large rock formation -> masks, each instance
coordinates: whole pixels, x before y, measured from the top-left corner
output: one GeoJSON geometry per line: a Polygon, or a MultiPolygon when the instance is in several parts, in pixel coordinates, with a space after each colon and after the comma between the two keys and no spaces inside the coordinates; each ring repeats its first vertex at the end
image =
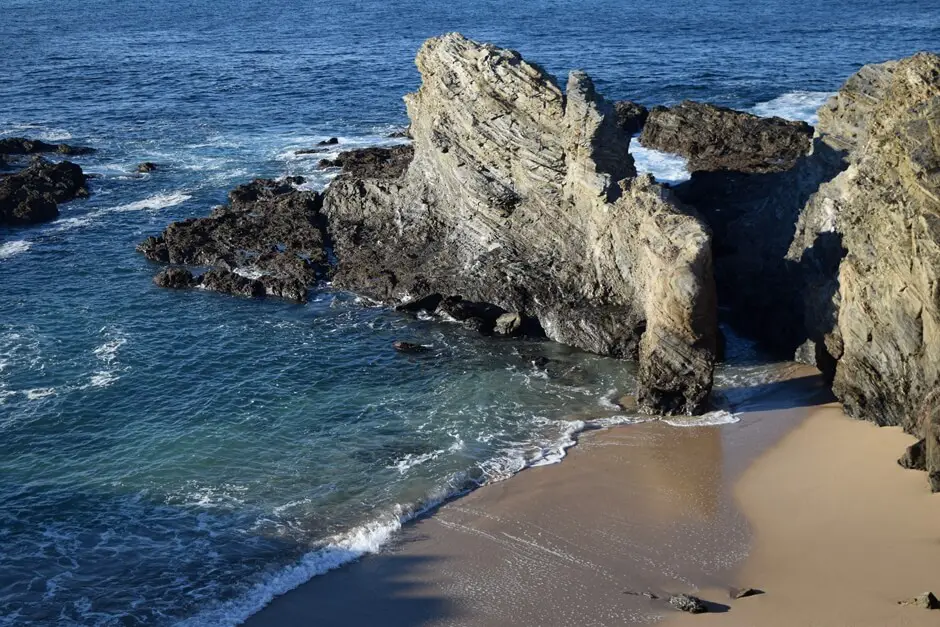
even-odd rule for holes
{"type": "Polygon", "coordinates": [[[53,163],[38,157],[26,168],[17,173],[0,177],[0,224],[22,225],[38,223],[55,219],[59,215],[58,204],[80,197],[87,197],[86,177],[79,166],[68,161],[53,163]]]}
{"type": "Polygon", "coordinates": [[[0,138],[0,155],[28,155],[44,153],[54,153],[71,156],[84,155],[90,154],[96,151],[92,148],[88,147],[74,146],[67,144],[52,144],[39,140],[33,140],[26,138],[18,137],[0,138]]]}
{"type": "Polygon", "coordinates": [[[848,168],[818,190],[803,210],[787,259],[802,264],[812,251],[837,246],[845,251],[835,273],[803,284],[807,292],[806,323],[816,350],[836,360],[834,390],[849,414],[885,425],[900,425],[910,432],[920,432],[921,401],[937,386],[940,373],[940,56],[924,53],[906,59],[862,68],[820,111],[819,130],[825,143],[847,152],[848,168]]]}
{"type": "Polygon", "coordinates": [[[713,105],[689,101],[685,101],[673,107],[655,107],[649,114],[639,141],[646,147],[682,155],[688,158],[688,170],[693,171],[726,171],[760,173],[784,171],[792,167],[798,159],[809,151],[813,130],[807,123],[776,118],[762,118],[751,114],[713,105]]]}
{"type": "Polygon", "coordinates": [[[303,180],[278,181],[259,179],[235,189],[229,194],[229,205],[216,208],[210,216],[173,223],[159,236],[148,238],[136,248],[149,259],[164,263],[215,267],[198,278],[178,272],[163,271],[154,279],[158,285],[168,287],[197,287],[239,295],[254,296],[272,295],[298,301],[306,301],[308,287],[328,271],[323,217],[320,212],[322,198],[317,192],[296,190],[292,184],[303,180]]]}
{"type": "Polygon", "coordinates": [[[445,300],[488,305],[541,328],[552,339],[601,354],[640,358],[640,402],[650,412],[696,412],[705,408],[712,381],[716,328],[709,231],[700,220],[648,176],[637,177],[628,150],[630,137],[619,127],[612,106],[597,94],[588,76],[576,71],[570,75],[565,93],[544,70],[523,60],[519,54],[451,34],[425,42],[416,60],[423,79],[421,89],[406,97],[415,154],[406,168],[343,173],[327,189],[324,205],[339,262],[334,283],[386,302],[424,302],[436,308],[445,300]]]}

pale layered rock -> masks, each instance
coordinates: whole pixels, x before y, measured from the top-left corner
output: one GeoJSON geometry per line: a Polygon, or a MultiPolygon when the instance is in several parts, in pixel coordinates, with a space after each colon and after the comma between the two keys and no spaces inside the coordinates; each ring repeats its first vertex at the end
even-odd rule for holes
{"type": "Polygon", "coordinates": [[[420,90],[406,97],[415,154],[403,173],[344,173],[329,186],[323,203],[339,263],[333,282],[386,302],[444,302],[434,294],[492,306],[537,323],[549,338],[596,353],[640,359],[640,404],[650,412],[697,412],[705,407],[712,380],[716,327],[709,231],[700,220],[648,176],[636,177],[627,134],[619,126],[612,106],[597,94],[587,75],[573,71],[564,92],[546,72],[515,53],[452,34],[426,41],[416,60],[423,79],[420,90]]]}
{"type": "Polygon", "coordinates": [[[817,344],[816,349],[837,361],[833,389],[849,414],[885,425],[900,425],[913,434],[923,432],[921,401],[936,387],[940,373],[940,56],[922,53],[906,59],[862,68],[820,112],[819,130],[824,143],[847,151],[848,168],[818,190],[804,208],[787,258],[800,264],[810,251],[838,243],[845,254],[827,290],[808,290],[807,325],[817,344]]]}

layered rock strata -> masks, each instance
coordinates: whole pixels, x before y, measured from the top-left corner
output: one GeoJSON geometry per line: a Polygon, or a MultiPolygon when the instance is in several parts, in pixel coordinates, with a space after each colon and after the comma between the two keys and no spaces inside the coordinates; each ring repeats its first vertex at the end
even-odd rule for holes
{"type": "Polygon", "coordinates": [[[629,135],[619,126],[613,107],[597,94],[587,75],[573,71],[564,92],[549,75],[517,54],[452,34],[426,41],[416,60],[423,79],[420,90],[406,97],[414,153],[404,170],[394,166],[342,173],[327,189],[324,205],[338,261],[334,284],[389,303],[433,302],[435,311],[446,299],[489,306],[542,329],[549,338],[597,353],[640,359],[639,403],[648,411],[697,413],[705,408],[712,381],[716,328],[709,231],[691,211],[648,176],[637,177],[629,151],[629,135]]]}
{"type": "Polygon", "coordinates": [[[157,285],[175,288],[196,287],[243,296],[276,296],[302,302],[307,300],[308,288],[328,272],[325,226],[321,212],[322,198],[317,192],[297,190],[291,183],[302,183],[302,178],[283,181],[259,179],[230,191],[228,205],[216,208],[209,217],[194,218],[171,224],[161,235],[148,238],[136,248],[149,259],[168,264],[213,267],[197,278],[188,270],[174,268],[163,271],[154,278],[157,285]]]}

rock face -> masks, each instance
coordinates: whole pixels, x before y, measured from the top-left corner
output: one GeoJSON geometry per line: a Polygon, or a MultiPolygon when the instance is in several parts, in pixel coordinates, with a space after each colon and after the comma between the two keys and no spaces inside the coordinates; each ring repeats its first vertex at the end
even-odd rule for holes
{"type": "Polygon", "coordinates": [[[940,369],[940,56],[924,53],[906,59],[863,68],[819,111],[821,139],[835,149],[846,151],[848,167],[816,192],[802,211],[787,259],[803,265],[816,251],[838,247],[844,255],[831,273],[811,273],[804,278],[806,327],[815,352],[836,362],[833,389],[848,414],[884,425],[900,425],[913,434],[921,433],[922,400],[937,386],[940,369]]]}
{"type": "Polygon", "coordinates": [[[298,301],[306,301],[308,287],[328,271],[324,220],[320,212],[322,198],[315,192],[297,190],[291,184],[302,180],[278,181],[259,179],[229,192],[229,206],[218,207],[209,217],[191,219],[171,224],[160,236],[148,238],[136,248],[149,259],[164,263],[215,267],[196,279],[178,286],[163,271],[157,278],[157,284],[169,287],[199,286],[206,289],[247,296],[272,295],[298,301]]]}
{"type": "Polygon", "coordinates": [[[727,171],[757,173],[778,172],[791,168],[798,159],[809,151],[813,130],[809,124],[776,118],[764,118],[731,109],[690,101],[685,101],[673,107],[655,107],[649,114],[639,141],[646,147],[687,157],[689,171],[727,171]]]}
{"type": "MultiPolygon", "coordinates": [[[[327,188],[324,205],[339,262],[334,283],[386,302],[455,301],[489,305],[496,314],[492,327],[506,312],[536,322],[549,338],[600,354],[640,358],[640,405],[650,412],[699,412],[705,407],[712,382],[716,328],[709,231],[699,219],[648,176],[637,177],[628,150],[630,136],[619,127],[613,107],[597,94],[590,79],[580,71],[571,73],[565,92],[542,69],[523,60],[519,54],[451,34],[425,42],[416,59],[423,85],[406,99],[414,145],[411,159],[406,148],[386,152],[376,168],[358,169],[351,165],[327,188]]],[[[508,317],[499,326],[511,330],[508,317]]]]}
{"type": "Polygon", "coordinates": [[[38,223],[55,219],[59,214],[57,205],[75,198],[87,196],[86,177],[79,166],[68,161],[53,163],[37,157],[28,167],[17,173],[0,177],[0,224],[22,225],[38,223]]]}
{"type": "Polygon", "coordinates": [[[627,134],[633,135],[639,132],[643,127],[647,120],[649,115],[649,111],[644,105],[627,100],[614,103],[618,124],[627,134]]]}
{"type": "Polygon", "coordinates": [[[415,151],[411,145],[403,145],[389,148],[373,147],[341,152],[336,159],[332,160],[325,159],[320,161],[320,167],[340,167],[351,176],[362,178],[395,178],[404,174],[410,164],[415,151]]]}

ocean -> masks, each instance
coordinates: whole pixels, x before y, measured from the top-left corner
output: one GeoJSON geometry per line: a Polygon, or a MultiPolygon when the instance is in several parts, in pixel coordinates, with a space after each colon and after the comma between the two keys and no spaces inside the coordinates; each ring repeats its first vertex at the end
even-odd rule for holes
{"type": "MultiPolygon", "coordinates": [[[[560,461],[581,430],[646,419],[621,411],[615,400],[634,391],[634,364],[582,353],[550,342],[488,339],[454,325],[407,317],[322,284],[306,305],[157,289],[150,280],[158,268],[133,250],[137,243],[175,220],[207,214],[236,185],[257,177],[305,176],[311,188],[323,189],[331,175],[316,168],[320,155],[301,157],[294,152],[336,135],[341,149],[396,142],[386,136],[407,123],[401,97],[419,85],[413,57],[424,38],[452,31],[514,49],[561,77],[574,68],[586,69],[606,97],[667,105],[689,97],[770,115],[813,121],[815,109],[859,66],[936,47],[940,37],[940,4],[933,0],[899,2],[739,0],[441,2],[252,0],[170,2],[0,0],[0,137],[20,136],[92,146],[99,152],[76,160],[93,178],[90,198],[65,204],[56,222],[0,231],[0,625],[235,625],[275,596],[383,545],[406,520],[477,485],[506,478],[527,467],[560,461]],[[401,355],[390,348],[399,339],[427,344],[425,354],[401,355]],[[160,165],[153,174],[134,173],[143,160],[160,165]]],[[[763,359],[748,343],[731,335],[729,358],[716,375],[725,408],[685,425],[734,422],[751,386],[774,379],[781,368],[763,359]]],[[[681,159],[633,147],[640,168],[670,182],[687,176],[681,159]]]]}

